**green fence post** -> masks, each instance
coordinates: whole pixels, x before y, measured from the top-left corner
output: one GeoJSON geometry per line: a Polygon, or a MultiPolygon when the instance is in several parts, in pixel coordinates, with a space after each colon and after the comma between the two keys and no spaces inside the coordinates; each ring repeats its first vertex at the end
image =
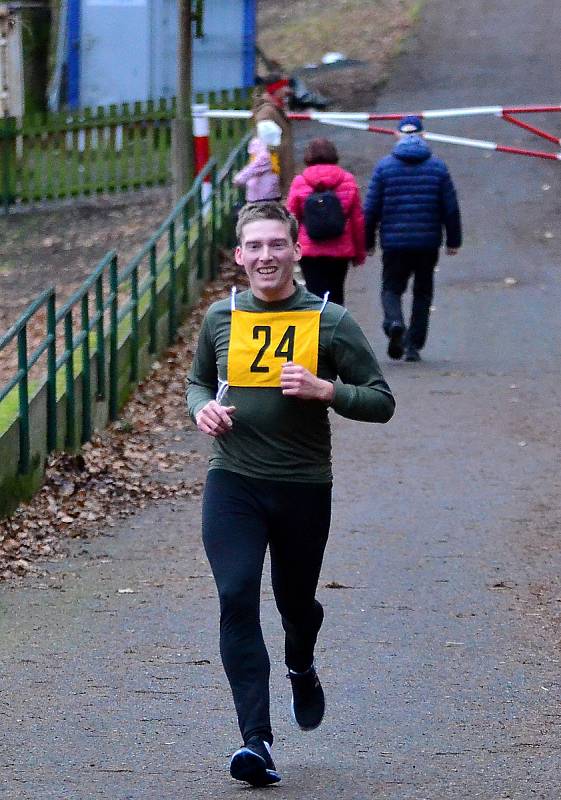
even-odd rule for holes
{"type": "Polygon", "coordinates": [[[220,247],[224,247],[225,243],[225,221],[224,217],[226,208],[225,203],[225,180],[223,179],[218,182],[218,218],[220,222],[218,237],[218,243],[220,247]]]}
{"type": "Polygon", "coordinates": [[[115,254],[110,263],[110,351],[109,374],[109,419],[114,422],[118,416],[118,274],[117,257],[115,254]]]}
{"type": "Polygon", "coordinates": [[[48,299],[47,310],[47,334],[49,342],[47,353],[47,451],[51,452],[56,449],[57,441],[57,411],[56,388],[56,320],[55,295],[54,290],[48,299]]]}
{"type": "Polygon", "coordinates": [[[16,118],[5,116],[0,127],[1,168],[2,174],[2,201],[5,215],[9,210],[9,206],[15,202],[17,190],[16,181],[16,139],[17,135],[16,122],[16,118]]]}
{"type": "Polygon", "coordinates": [[[92,403],[91,388],[90,353],[89,338],[89,297],[87,291],[81,300],[81,332],[84,337],[82,343],[82,421],[81,442],[85,443],[91,438],[92,428],[91,401],[92,403]]]}
{"type": "Polygon", "coordinates": [[[101,273],[96,280],[95,289],[96,325],[96,351],[97,381],[96,400],[104,400],[106,393],[106,377],[105,373],[106,367],[104,323],[103,284],[103,273],[101,273]]]}
{"type": "Polygon", "coordinates": [[[72,307],[66,313],[64,317],[65,362],[66,396],[66,433],[65,444],[70,449],[74,448],[76,443],[75,428],[75,403],[74,380],[74,358],[73,335],[73,320],[72,307]]]}
{"type": "Polygon", "coordinates": [[[18,370],[20,374],[18,383],[19,403],[19,472],[24,474],[28,473],[30,464],[29,408],[28,385],[27,333],[27,325],[25,324],[18,333],[17,343],[18,357],[18,370]]]}
{"type": "Polygon", "coordinates": [[[139,375],[139,313],[138,308],[139,302],[138,279],[138,266],[135,266],[131,274],[131,350],[130,381],[137,384],[139,375]]]}
{"type": "Polygon", "coordinates": [[[197,237],[197,275],[198,279],[204,279],[204,227],[203,206],[202,187],[202,183],[199,184],[196,194],[197,237]]]}
{"type": "Polygon", "coordinates": [[[213,281],[216,277],[217,273],[216,258],[217,221],[217,199],[216,195],[217,191],[217,166],[215,162],[211,168],[211,226],[210,249],[210,276],[213,281]]]}
{"type": "Polygon", "coordinates": [[[149,260],[150,282],[150,338],[149,351],[151,355],[157,353],[157,250],[156,243],[152,243],[150,247],[149,260]]]}
{"type": "MultiPolygon", "coordinates": [[[[235,194],[237,203],[243,205],[245,202],[245,191],[244,187],[240,185],[236,185],[236,192],[235,194]]],[[[240,151],[237,155],[237,164],[236,168],[238,172],[243,168],[244,162],[244,154],[240,151]]]]}
{"type": "Polygon", "coordinates": [[[182,225],[183,233],[182,237],[183,247],[183,273],[184,277],[182,295],[182,304],[189,304],[190,288],[191,258],[190,237],[191,228],[189,213],[189,201],[187,201],[183,207],[182,214],[182,225]]]}
{"type": "Polygon", "coordinates": [[[177,293],[176,280],[176,252],[175,229],[175,222],[173,219],[170,223],[168,233],[169,259],[169,340],[170,344],[173,342],[177,328],[176,311],[176,297],[177,293]]]}

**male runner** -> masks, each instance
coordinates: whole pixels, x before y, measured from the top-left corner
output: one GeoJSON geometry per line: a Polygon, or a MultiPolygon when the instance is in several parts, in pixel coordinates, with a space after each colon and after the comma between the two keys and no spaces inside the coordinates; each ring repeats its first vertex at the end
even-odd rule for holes
{"type": "Polygon", "coordinates": [[[281,780],[270,755],[273,738],[269,714],[269,659],[262,635],[259,610],[262,569],[267,546],[270,550],[272,586],[285,633],[285,659],[292,688],[292,715],[301,729],[312,730],[321,723],[326,702],[314,665],[314,649],[324,612],[315,595],[330,524],[332,480],[328,408],[346,417],[369,422],[388,422],[396,405],[365,335],[345,308],[318,298],[293,281],[293,270],[300,257],[297,220],[281,205],[273,202],[246,205],[238,216],[236,261],[248,274],[251,289],[212,304],[204,320],[188,384],[188,410],[200,431],[214,438],[203,502],[203,540],[220,598],[220,647],[223,664],[230,683],[244,745],[231,756],[231,776],[259,787],[281,780]]]}

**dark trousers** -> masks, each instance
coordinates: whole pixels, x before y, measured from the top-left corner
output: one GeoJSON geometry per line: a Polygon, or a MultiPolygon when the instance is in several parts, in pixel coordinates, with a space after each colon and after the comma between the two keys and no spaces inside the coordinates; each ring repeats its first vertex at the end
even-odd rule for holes
{"type": "Polygon", "coordinates": [[[306,257],[301,258],[300,264],[305,280],[307,289],[314,294],[323,298],[326,291],[330,291],[329,300],[340,305],[344,305],[344,284],[348,269],[348,259],[321,257],[306,257]]]}
{"type": "Polygon", "coordinates": [[[292,483],[253,479],[223,469],[211,469],[208,474],[203,501],[203,541],[216,583],[220,602],[220,649],[222,660],[232,691],[240,729],[245,743],[254,735],[273,742],[269,711],[269,684],[270,664],[260,625],[260,588],[265,553],[269,546],[273,592],[285,633],[285,660],[288,667],[302,672],[312,665],[317,636],[323,620],[323,609],[315,596],[330,524],[331,510],[331,484],[292,483]]]}
{"type": "Polygon", "coordinates": [[[408,249],[406,250],[385,250],[382,258],[383,268],[381,298],[384,314],[383,329],[387,336],[392,324],[397,322],[405,327],[402,309],[402,296],[406,290],[410,277],[413,276],[413,298],[410,322],[406,336],[406,345],[420,350],[424,346],[427,337],[430,311],[434,290],[434,269],[438,261],[438,249],[408,249]]]}

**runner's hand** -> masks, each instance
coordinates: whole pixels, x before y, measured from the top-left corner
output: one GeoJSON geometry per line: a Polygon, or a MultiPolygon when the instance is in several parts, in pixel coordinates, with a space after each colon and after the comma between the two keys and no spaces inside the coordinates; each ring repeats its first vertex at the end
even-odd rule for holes
{"type": "Polygon", "coordinates": [[[288,362],[282,366],[281,377],[281,387],[283,395],[288,396],[296,397],[307,400],[320,400],[329,403],[333,399],[334,391],[334,385],[329,381],[321,379],[314,375],[304,367],[293,362],[288,362]]]}
{"type": "Polygon", "coordinates": [[[233,423],[231,417],[235,411],[235,406],[222,406],[214,400],[210,400],[196,415],[196,423],[199,430],[204,433],[213,437],[217,437],[232,430],[233,423]]]}

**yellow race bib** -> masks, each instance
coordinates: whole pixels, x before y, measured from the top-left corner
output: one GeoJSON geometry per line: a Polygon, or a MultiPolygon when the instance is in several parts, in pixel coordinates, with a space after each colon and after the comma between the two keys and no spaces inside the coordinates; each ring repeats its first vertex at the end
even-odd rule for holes
{"type": "Polygon", "coordinates": [[[251,312],[232,310],[231,329],[228,354],[227,379],[229,385],[237,387],[280,387],[281,368],[287,361],[292,361],[308,369],[312,374],[317,375],[319,339],[320,311],[251,312]]]}

